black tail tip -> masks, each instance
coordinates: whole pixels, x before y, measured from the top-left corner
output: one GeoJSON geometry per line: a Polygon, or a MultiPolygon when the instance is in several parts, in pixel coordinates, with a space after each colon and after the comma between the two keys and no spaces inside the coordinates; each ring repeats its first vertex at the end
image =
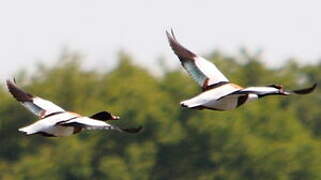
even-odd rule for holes
{"type": "Polygon", "coordinates": [[[122,128],[121,130],[124,132],[135,134],[141,132],[143,128],[144,127],[140,126],[136,128],[122,128]]]}

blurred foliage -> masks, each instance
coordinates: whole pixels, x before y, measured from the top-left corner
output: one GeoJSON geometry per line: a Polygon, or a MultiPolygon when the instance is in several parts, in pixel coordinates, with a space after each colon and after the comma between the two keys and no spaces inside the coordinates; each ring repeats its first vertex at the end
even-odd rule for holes
{"type": "MultiPolygon", "coordinates": [[[[68,110],[75,111],[85,115],[90,115],[103,110],[107,110],[121,116],[121,120],[114,123],[120,126],[131,126],[144,125],[144,131],[136,136],[110,131],[87,131],[73,136],[62,138],[46,138],[38,136],[25,137],[16,130],[31,123],[37,119],[21,106],[4,89],[0,89],[1,102],[0,115],[0,179],[12,180],[21,179],[113,179],[117,180],[178,179],[190,180],[226,179],[321,179],[321,109],[321,94],[320,87],[312,94],[306,96],[270,97],[248,104],[232,111],[220,112],[206,110],[202,111],[184,109],[179,106],[179,101],[189,98],[199,93],[200,89],[182,69],[170,70],[163,66],[163,75],[158,78],[145,69],[133,64],[133,60],[126,54],[120,54],[118,67],[110,71],[100,72],[93,70],[84,70],[81,66],[83,57],[73,53],[64,53],[54,66],[38,65],[38,70],[30,75],[24,71],[17,75],[18,84],[35,95],[51,100],[68,110]]],[[[321,84],[321,63],[301,66],[291,60],[281,67],[272,69],[267,67],[258,56],[252,57],[245,53],[238,58],[234,58],[215,52],[208,57],[233,81],[243,86],[267,85],[274,83],[284,84],[289,89],[310,85],[314,82],[321,84]]]]}

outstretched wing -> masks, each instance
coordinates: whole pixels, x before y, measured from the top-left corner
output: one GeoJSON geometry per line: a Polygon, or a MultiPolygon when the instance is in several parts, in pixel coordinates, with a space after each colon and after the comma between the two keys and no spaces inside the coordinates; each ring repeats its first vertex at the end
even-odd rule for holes
{"type": "Polygon", "coordinates": [[[170,33],[166,31],[167,36],[171,47],[180,60],[184,68],[197,83],[204,89],[206,89],[211,86],[214,86],[219,83],[223,82],[227,82],[229,81],[217,68],[214,64],[192,52],[184,47],[177,41],[173,32],[172,30],[170,35],[170,33]]]}
{"type": "Polygon", "coordinates": [[[109,124],[103,121],[96,120],[86,117],[81,117],[83,118],[78,118],[63,122],[56,124],[62,126],[67,126],[80,127],[89,130],[104,130],[102,129],[109,130],[116,130],[122,132],[133,133],[137,133],[141,131],[142,129],[142,127],[134,128],[121,128],[114,125],[109,124]]]}
{"type": "Polygon", "coordinates": [[[53,113],[62,112],[64,112],[64,109],[47,100],[34,96],[27,92],[17,87],[14,83],[7,79],[6,83],[9,91],[16,100],[18,101],[25,107],[34,114],[42,118],[53,113]]]}
{"type": "Polygon", "coordinates": [[[278,86],[281,88],[277,88],[274,86],[256,87],[250,87],[236,91],[221,97],[220,99],[221,99],[227,96],[233,95],[252,94],[256,94],[260,97],[263,97],[269,95],[293,95],[291,94],[303,95],[308,94],[313,92],[317,86],[317,83],[316,83],[311,86],[306,88],[294,90],[285,90],[284,91],[283,86],[278,86]]]}
{"type": "Polygon", "coordinates": [[[311,87],[305,88],[304,89],[292,90],[287,91],[285,92],[297,94],[301,95],[308,94],[314,91],[317,86],[317,83],[314,83],[311,87]]]}

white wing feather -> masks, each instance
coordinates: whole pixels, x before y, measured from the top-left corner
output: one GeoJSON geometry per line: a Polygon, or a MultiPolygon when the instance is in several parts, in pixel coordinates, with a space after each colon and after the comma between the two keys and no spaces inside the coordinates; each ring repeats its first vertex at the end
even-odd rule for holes
{"type": "Polygon", "coordinates": [[[202,72],[203,72],[206,77],[208,77],[209,81],[208,80],[208,85],[212,85],[217,83],[220,82],[224,81],[228,82],[229,81],[218,69],[214,64],[203,58],[199,56],[198,55],[195,59],[194,57],[196,67],[202,72]]]}
{"type": "Polygon", "coordinates": [[[64,112],[64,109],[47,100],[43,99],[39,97],[36,97],[27,92],[26,92],[18,87],[14,83],[7,79],[6,83],[9,91],[16,100],[18,101],[26,108],[34,114],[40,117],[43,117],[52,113],[57,112],[64,112]]]}
{"type": "Polygon", "coordinates": [[[64,123],[61,123],[61,125],[76,124],[77,124],[84,128],[84,129],[91,130],[108,129],[115,129],[115,127],[103,121],[96,120],[86,117],[80,117],[82,118],[78,118],[70,120],[64,123]]]}
{"type": "Polygon", "coordinates": [[[209,86],[216,84],[220,82],[227,82],[229,81],[218,69],[214,64],[189,50],[180,44],[176,39],[173,32],[170,35],[167,31],[166,33],[171,47],[180,60],[182,64],[185,69],[196,82],[201,86],[206,89],[209,86]]]}
{"type": "Polygon", "coordinates": [[[46,115],[56,112],[64,112],[65,110],[57,105],[53,103],[50,101],[43,99],[39,97],[35,97],[34,99],[33,97],[33,104],[34,104],[39,107],[45,110],[46,111],[45,114],[46,115]]]}

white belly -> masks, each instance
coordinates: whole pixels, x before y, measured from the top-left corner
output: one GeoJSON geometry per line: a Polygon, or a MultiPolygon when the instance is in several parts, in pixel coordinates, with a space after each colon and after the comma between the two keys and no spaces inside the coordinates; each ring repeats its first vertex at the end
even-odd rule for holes
{"type": "Polygon", "coordinates": [[[204,94],[206,93],[203,93],[191,99],[186,101],[181,102],[190,105],[186,107],[193,108],[207,108],[215,110],[231,110],[251,101],[258,99],[258,96],[255,94],[248,94],[248,96],[244,95],[237,94],[233,95],[229,95],[221,99],[219,99],[213,98],[212,94],[210,93],[204,94]],[[242,95],[245,99],[239,99],[242,95]]]}
{"type": "Polygon", "coordinates": [[[233,92],[239,90],[238,88],[233,86],[229,84],[227,84],[220,87],[203,92],[200,94],[192,98],[181,102],[181,105],[186,106],[190,108],[202,106],[207,106],[213,108],[215,108],[215,106],[224,106],[222,107],[229,106],[233,107],[232,106],[233,103],[231,104],[226,101],[221,101],[219,100],[220,98],[233,92]]]}
{"type": "Polygon", "coordinates": [[[40,133],[44,133],[55,136],[68,136],[74,133],[74,128],[72,127],[68,127],[56,126],[56,123],[65,120],[67,120],[74,117],[75,116],[73,114],[65,113],[57,115],[56,115],[48,117],[49,118],[42,119],[30,125],[23,128],[21,128],[18,130],[25,133],[28,135],[40,133]]]}
{"type": "Polygon", "coordinates": [[[252,101],[258,99],[258,96],[255,94],[248,94],[248,96],[244,97],[244,95],[232,95],[226,97],[218,101],[212,101],[206,104],[204,104],[204,107],[211,108],[211,109],[224,110],[231,110],[236,108],[242,105],[252,101]],[[242,96],[246,99],[238,99],[242,97],[240,96],[242,96]]]}
{"type": "Polygon", "coordinates": [[[64,136],[68,136],[72,135],[74,131],[74,127],[65,127],[59,126],[55,126],[51,128],[50,128],[43,132],[50,134],[51,134],[58,137],[64,136]]]}
{"type": "Polygon", "coordinates": [[[235,109],[237,106],[238,100],[238,96],[229,96],[227,97],[226,97],[220,100],[216,101],[217,100],[213,101],[212,101],[203,105],[203,106],[211,109],[222,110],[228,110],[235,109]]]}

